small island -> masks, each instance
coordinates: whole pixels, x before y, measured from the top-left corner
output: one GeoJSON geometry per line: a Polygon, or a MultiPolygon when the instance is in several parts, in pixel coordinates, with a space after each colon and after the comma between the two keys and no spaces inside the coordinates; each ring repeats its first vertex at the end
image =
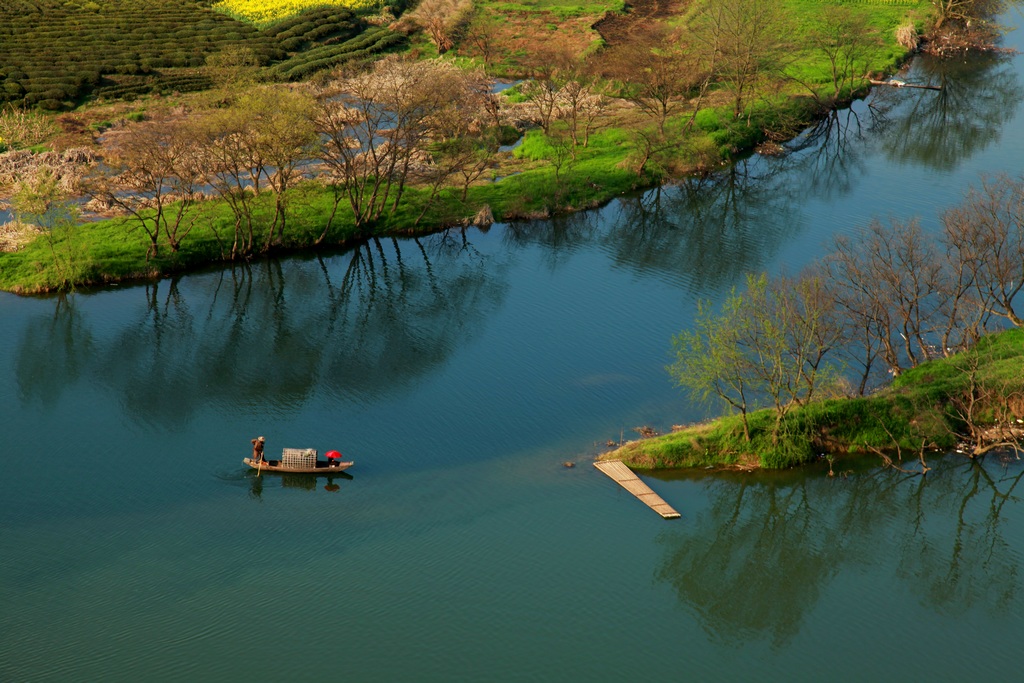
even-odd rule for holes
{"type": "Polygon", "coordinates": [[[832,252],[796,277],[750,275],[742,292],[736,289],[718,306],[702,301],[691,327],[674,337],[675,361],[667,368],[671,376],[694,400],[722,407],[730,414],[720,419],[674,430],[671,434],[629,443],[602,457],[622,460],[633,467],[783,468],[851,452],[874,453],[893,468],[916,460],[916,472],[926,473],[928,453],[956,450],[973,459],[1000,448],[1018,458],[1024,444],[1024,323],[1020,310],[1024,276],[1024,179],[990,178],[940,218],[943,229],[938,235],[925,234],[917,221],[875,222],[857,237],[836,236],[832,252]]]}
{"type": "Polygon", "coordinates": [[[903,374],[889,386],[867,397],[827,398],[792,408],[784,434],[775,435],[775,410],[756,410],[748,416],[750,440],[744,438],[741,416],[732,415],[704,423],[674,429],[672,433],[631,441],[602,455],[598,460],[621,460],[633,469],[684,468],[743,470],[791,467],[825,458],[831,465],[845,453],[874,453],[882,458],[883,465],[926,473],[930,455],[954,451],[975,459],[997,449],[1016,459],[1024,449],[1024,330],[1012,330],[987,337],[976,349],[953,357],[931,360],[903,374]]]}

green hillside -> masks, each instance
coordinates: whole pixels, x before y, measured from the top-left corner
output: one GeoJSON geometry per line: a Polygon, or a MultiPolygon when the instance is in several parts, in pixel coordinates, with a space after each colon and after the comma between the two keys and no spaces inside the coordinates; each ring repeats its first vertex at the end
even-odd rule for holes
{"type": "Polygon", "coordinates": [[[0,104],[35,106],[48,110],[70,109],[89,97],[101,99],[129,99],[149,93],[187,92],[211,88],[222,74],[223,64],[264,67],[262,77],[268,79],[305,77],[319,69],[332,67],[350,58],[364,58],[396,45],[403,37],[376,27],[365,35],[368,25],[351,10],[335,7],[316,9],[261,29],[212,9],[210,1],[178,0],[103,0],[96,2],[64,2],[60,0],[10,0],[0,5],[0,104]]]}

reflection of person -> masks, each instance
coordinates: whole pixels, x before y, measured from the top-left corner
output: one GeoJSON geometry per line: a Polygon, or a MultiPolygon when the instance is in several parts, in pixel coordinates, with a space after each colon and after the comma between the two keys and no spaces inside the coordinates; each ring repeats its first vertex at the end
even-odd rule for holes
{"type": "Polygon", "coordinates": [[[253,450],[252,459],[257,462],[263,460],[263,455],[265,439],[262,435],[250,441],[253,445],[253,450]]]}

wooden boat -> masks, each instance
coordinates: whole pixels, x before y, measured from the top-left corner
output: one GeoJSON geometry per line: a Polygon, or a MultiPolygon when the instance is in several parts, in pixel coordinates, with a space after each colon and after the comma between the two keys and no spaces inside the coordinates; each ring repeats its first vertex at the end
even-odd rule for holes
{"type": "Polygon", "coordinates": [[[269,472],[303,474],[317,474],[326,475],[339,473],[352,466],[355,462],[336,459],[318,460],[316,449],[291,449],[283,449],[281,460],[266,460],[258,461],[248,457],[243,459],[243,463],[253,469],[263,472],[269,472]]]}

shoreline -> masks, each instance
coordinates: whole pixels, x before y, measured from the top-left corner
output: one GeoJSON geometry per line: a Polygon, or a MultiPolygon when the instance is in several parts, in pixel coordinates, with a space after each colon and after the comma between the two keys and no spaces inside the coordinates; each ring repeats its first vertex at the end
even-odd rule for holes
{"type": "MultiPolygon", "coordinates": [[[[314,239],[330,212],[314,208],[330,199],[331,190],[308,191],[319,183],[316,178],[306,179],[297,189],[304,190],[307,203],[300,236],[243,259],[231,259],[215,252],[213,245],[217,238],[211,233],[190,238],[180,251],[170,253],[164,244],[161,256],[146,260],[146,268],[118,271],[94,264],[92,272],[72,283],[72,288],[95,288],[115,284],[148,282],[173,275],[261,259],[347,249],[375,239],[398,237],[421,237],[453,229],[476,227],[485,230],[493,224],[540,220],[601,208],[618,198],[634,192],[644,192],[699,176],[719,173],[743,158],[757,153],[768,137],[760,130],[747,146],[734,148],[711,170],[692,166],[671,178],[656,177],[644,172],[641,176],[622,166],[632,149],[615,150],[615,154],[594,159],[590,169],[584,156],[581,161],[582,170],[570,169],[554,182],[551,164],[540,163],[535,167],[505,175],[496,181],[471,186],[466,203],[453,196],[439,197],[428,209],[422,224],[402,222],[402,216],[387,216],[368,228],[359,230],[347,220],[350,210],[344,201],[339,205],[336,226],[321,243],[314,239]]],[[[10,282],[0,281],[0,290],[23,296],[49,295],[69,288],[64,283],[32,283],[23,278],[10,282]]],[[[785,102],[798,113],[801,125],[785,141],[792,141],[832,110],[808,106],[806,98],[790,97],[785,102]]],[[[77,224],[74,229],[108,229],[129,220],[131,216],[119,215],[77,224]]],[[[415,203],[423,188],[409,187],[406,195],[412,199],[405,215],[416,214],[423,206],[415,203]]],[[[870,96],[871,86],[866,86],[852,98],[836,105],[845,110],[855,101],[870,96]]],[[[26,250],[24,245],[17,251],[0,252],[0,267],[6,257],[15,260],[26,250]]],[[[208,208],[224,207],[223,199],[211,198],[202,202],[208,208]]],[[[525,131],[522,137],[539,135],[539,128],[525,131]]],[[[593,135],[617,134],[619,130],[611,128],[593,135]]],[[[774,155],[777,143],[764,154],[774,155]]],[[[146,248],[140,239],[135,251],[146,248]]]]}
{"type": "MultiPolygon", "coordinates": [[[[581,154],[581,161],[559,176],[549,159],[535,158],[522,170],[515,170],[494,182],[471,186],[466,202],[458,200],[454,195],[431,198],[422,223],[410,220],[425,204],[415,200],[424,190],[410,186],[407,192],[412,201],[400,215],[387,216],[369,227],[358,228],[346,220],[349,209],[344,202],[337,208],[336,225],[323,240],[315,239],[330,212],[323,208],[332,191],[325,189],[309,191],[319,183],[314,177],[303,182],[306,204],[299,209],[305,215],[290,218],[291,226],[300,225],[301,232],[246,258],[226,258],[216,232],[216,217],[210,218],[210,228],[173,253],[163,244],[160,257],[141,259],[138,255],[144,244],[122,249],[117,258],[87,260],[91,254],[83,254],[88,265],[74,278],[47,282],[39,279],[47,251],[54,251],[53,243],[44,249],[38,238],[28,247],[36,250],[34,262],[23,245],[18,251],[0,252],[0,267],[9,265],[20,273],[0,279],[0,290],[23,296],[45,295],[77,288],[99,288],[113,284],[150,282],[164,277],[255,260],[346,249],[380,238],[425,236],[452,229],[475,227],[485,229],[492,224],[544,219],[599,208],[630,192],[640,192],[671,184],[671,180],[643,171],[638,174],[622,166],[634,149],[618,141],[619,149],[605,150],[590,158],[581,154]],[[136,267],[119,267],[110,261],[134,260],[136,267]]],[[[845,99],[825,108],[805,95],[788,94],[781,106],[800,126],[785,137],[791,141],[835,108],[844,108],[872,94],[871,78],[845,99]]],[[[732,146],[711,169],[691,166],[674,174],[680,180],[703,173],[711,175],[758,150],[768,139],[764,128],[757,127],[761,119],[772,112],[757,111],[755,123],[741,130],[726,127],[742,140],[742,146],[732,146]]],[[[127,220],[124,216],[75,225],[75,231],[107,230],[114,233],[107,240],[117,241],[116,228],[127,220]]],[[[890,69],[905,68],[921,50],[921,46],[904,54],[890,69]]],[[[223,200],[211,199],[201,203],[214,211],[224,204],[223,200]]],[[[620,133],[619,129],[609,128],[597,134],[620,133]]],[[[530,128],[522,136],[536,135],[530,128]]]]}

